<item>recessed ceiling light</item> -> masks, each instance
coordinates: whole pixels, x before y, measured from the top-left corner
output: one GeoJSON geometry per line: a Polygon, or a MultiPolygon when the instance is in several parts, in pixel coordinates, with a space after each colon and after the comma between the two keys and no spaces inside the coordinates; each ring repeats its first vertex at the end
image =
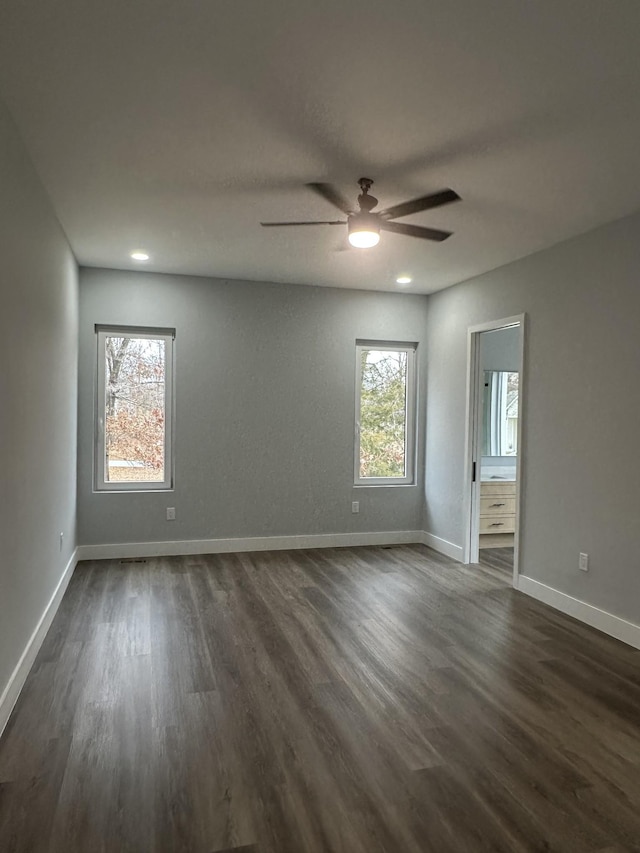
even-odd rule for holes
{"type": "Polygon", "coordinates": [[[136,251],[131,253],[131,258],[137,261],[145,261],[149,260],[149,256],[147,253],[140,251],[136,251]]]}
{"type": "Polygon", "coordinates": [[[409,276],[405,275],[401,275],[396,278],[396,283],[402,285],[406,285],[411,283],[413,279],[409,276]]]}

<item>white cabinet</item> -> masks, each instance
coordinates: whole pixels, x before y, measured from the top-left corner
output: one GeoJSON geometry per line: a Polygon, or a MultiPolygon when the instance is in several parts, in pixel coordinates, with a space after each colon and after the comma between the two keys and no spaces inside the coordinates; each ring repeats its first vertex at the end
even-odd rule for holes
{"type": "Polygon", "coordinates": [[[515,530],[516,506],[516,481],[482,481],[480,487],[480,519],[479,530],[480,534],[513,534],[515,530]]]}

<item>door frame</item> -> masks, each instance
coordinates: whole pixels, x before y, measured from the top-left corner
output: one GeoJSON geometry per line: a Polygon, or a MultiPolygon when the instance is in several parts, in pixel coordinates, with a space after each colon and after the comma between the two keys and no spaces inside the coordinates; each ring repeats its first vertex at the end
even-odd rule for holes
{"type": "Polygon", "coordinates": [[[480,346],[480,336],[482,332],[494,331],[519,325],[521,330],[520,341],[519,412],[518,423],[518,453],[516,463],[516,520],[514,538],[513,586],[517,588],[520,559],[520,532],[523,515],[522,498],[523,463],[524,451],[523,408],[522,404],[525,384],[525,342],[527,330],[525,313],[469,326],[467,336],[467,378],[466,401],[465,457],[463,490],[464,500],[464,523],[463,564],[476,563],[479,558],[479,521],[481,442],[480,346]]]}

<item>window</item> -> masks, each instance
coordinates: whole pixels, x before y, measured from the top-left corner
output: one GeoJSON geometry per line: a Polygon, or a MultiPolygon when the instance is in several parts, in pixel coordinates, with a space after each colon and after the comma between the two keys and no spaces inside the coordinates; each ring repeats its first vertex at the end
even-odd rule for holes
{"type": "Polygon", "coordinates": [[[484,375],[482,454],[484,456],[517,456],[517,434],[519,383],[519,373],[485,370],[484,375]]]}
{"type": "Polygon", "coordinates": [[[157,490],[172,488],[172,417],[173,331],[163,330],[97,327],[98,354],[96,446],[96,489],[101,490],[157,490]]]}
{"type": "Polygon", "coordinates": [[[357,354],[355,480],[356,485],[388,485],[413,483],[415,450],[415,365],[416,345],[358,341],[356,348],[357,354]]]}

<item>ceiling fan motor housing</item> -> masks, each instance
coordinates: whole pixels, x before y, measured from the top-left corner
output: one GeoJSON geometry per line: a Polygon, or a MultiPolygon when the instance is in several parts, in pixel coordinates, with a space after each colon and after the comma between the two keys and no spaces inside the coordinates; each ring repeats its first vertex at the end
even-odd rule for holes
{"type": "Polygon", "coordinates": [[[360,178],[358,182],[362,192],[358,197],[357,201],[362,212],[370,212],[378,203],[378,199],[368,194],[368,192],[373,183],[373,180],[368,178],[360,178]]]}

